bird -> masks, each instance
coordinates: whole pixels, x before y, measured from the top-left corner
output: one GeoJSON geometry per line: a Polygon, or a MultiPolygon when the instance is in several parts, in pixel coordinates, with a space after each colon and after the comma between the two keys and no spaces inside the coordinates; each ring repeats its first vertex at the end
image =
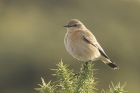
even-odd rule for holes
{"type": "Polygon", "coordinates": [[[103,49],[98,42],[96,38],[92,33],[91,31],[87,29],[85,25],[77,19],[72,19],[68,22],[68,24],[63,26],[67,28],[67,31],[64,38],[64,44],[66,48],[67,51],[75,58],[81,61],[84,61],[86,65],[90,62],[93,61],[100,60],[102,61],[110,67],[115,70],[115,69],[119,69],[119,68],[107,55],[103,49]]]}

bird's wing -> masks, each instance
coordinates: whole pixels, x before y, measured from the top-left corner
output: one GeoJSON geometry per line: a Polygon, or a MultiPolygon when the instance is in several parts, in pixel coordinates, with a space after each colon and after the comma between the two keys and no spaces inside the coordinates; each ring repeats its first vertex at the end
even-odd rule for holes
{"type": "Polygon", "coordinates": [[[102,56],[103,56],[108,59],[109,59],[109,58],[104,51],[100,45],[97,41],[94,35],[89,31],[81,31],[81,34],[83,38],[86,42],[91,44],[98,49],[102,56]]]}

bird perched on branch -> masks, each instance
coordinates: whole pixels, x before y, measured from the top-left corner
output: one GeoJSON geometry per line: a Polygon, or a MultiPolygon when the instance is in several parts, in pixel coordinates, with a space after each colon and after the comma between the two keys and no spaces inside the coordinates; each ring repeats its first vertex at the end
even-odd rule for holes
{"type": "Polygon", "coordinates": [[[87,66],[88,62],[97,60],[101,60],[102,61],[109,66],[114,69],[118,69],[118,66],[109,58],[100,45],[97,41],[95,37],[91,32],[91,31],[86,28],[83,23],[76,19],[71,19],[68,23],[68,24],[63,27],[67,27],[67,32],[64,39],[64,43],[67,51],[75,58],[79,60],[84,61],[87,66]]]}

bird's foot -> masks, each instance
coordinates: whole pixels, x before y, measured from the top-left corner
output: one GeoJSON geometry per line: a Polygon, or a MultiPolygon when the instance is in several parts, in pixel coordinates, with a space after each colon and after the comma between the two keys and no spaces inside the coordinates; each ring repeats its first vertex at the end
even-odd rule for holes
{"type": "Polygon", "coordinates": [[[87,60],[84,64],[84,70],[88,68],[89,61],[90,63],[91,61],[90,59],[88,62],[87,60]]]}

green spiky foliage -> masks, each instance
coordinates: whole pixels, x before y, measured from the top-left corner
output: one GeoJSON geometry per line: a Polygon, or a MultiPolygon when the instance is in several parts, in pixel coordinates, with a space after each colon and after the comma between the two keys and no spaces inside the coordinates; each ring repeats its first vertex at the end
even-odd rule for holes
{"type": "MultiPolygon", "coordinates": [[[[94,87],[96,86],[98,81],[97,82],[95,76],[94,78],[95,69],[93,69],[93,63],[89,63],[86,69],[82,64],[80,71],[78,73],[74,73],[74,70],[68,69],[68,65],[64,64],[63,63],[62,61],[57,64],[56,64],[58,68],[56,69],[52,69],[55,73],[52,75],[57,77],[57,81],[53,82],[51,82],[51,81],[46,84],[43,78],[41,78],[42,80],[42,84],[43,85],[39,84],[40,88],[34,88],[37,90],[41,93],[97,93],[94,91],[98,90],[94,87]]],[[[105,91],[106,90],[102,90],[101,93],[123,93],[127,91],[124,91],[125,83],[122,87],[119,82],[118,85],[114,86],[113,82],[111,87],[110,85],[109,88],[109,89],[105,91]]]]}

